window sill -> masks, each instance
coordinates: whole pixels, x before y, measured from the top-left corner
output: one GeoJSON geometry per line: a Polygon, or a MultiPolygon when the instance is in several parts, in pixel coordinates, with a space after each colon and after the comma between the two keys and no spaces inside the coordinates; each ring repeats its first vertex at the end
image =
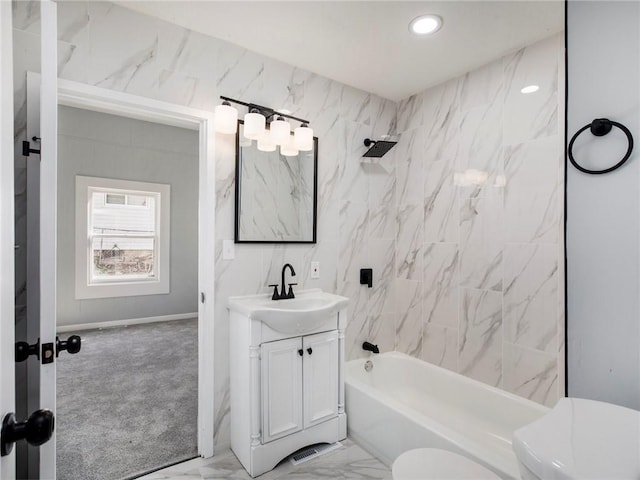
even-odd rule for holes
{"type": "Polygon", "coordinates": [[[136,282],[137,281],[112,283],[105,283],[86,285],[76,285],[75,297],[77,300],[103,298],[112,298],[132,296],[140,296],[166,294],[170,294],[170,287],[168,279],[167,280],[136,282]]]}

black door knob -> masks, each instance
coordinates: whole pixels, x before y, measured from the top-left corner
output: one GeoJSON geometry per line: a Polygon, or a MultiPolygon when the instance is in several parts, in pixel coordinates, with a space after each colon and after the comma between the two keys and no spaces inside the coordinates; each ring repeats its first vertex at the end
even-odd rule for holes
{"type": "Polygon", "coordinates": [[[298,352],[299,356],[303,356],[304,352],[302,349],[299,349],[298,352]]]}
{"type": "Polygon", "coordinates": [[[29,356],[34,355],[40,360],[40,344],[39,340],[34,344],[30,345],[26,342],[17,342],[15,345],[15,361],[20,362],[25,361],[29,356]]]}
{"type": "Polygon", "coordinates": [[[307,351],[310,356],[312,353],[312,348],[310,347],[306,349],[308,350],[307,351]]]}
{"type": "Polygon", "coordinates": [[[53,434],[55,422],[53,413],[49,410],[45,409],[35,411],[25,422],[17,422],[14,413],[10,413],[5,416],[2,422],[2,428],[0,434],[0,456],[7,456],[12,450],[13,444],[19,440],[25,439],[30,445],[39,446],[43,444],[49,440],[53,434]]]}
{"type": "Polygon", "coordinates": [[[60,340],[59,337],[56,337],[56,357],[58,357],[59,353],[65,350],[70,354],[74,354],[78,353],[81,349],[81,337],[77,335],[72,335],[65,341],[60,340]]]}

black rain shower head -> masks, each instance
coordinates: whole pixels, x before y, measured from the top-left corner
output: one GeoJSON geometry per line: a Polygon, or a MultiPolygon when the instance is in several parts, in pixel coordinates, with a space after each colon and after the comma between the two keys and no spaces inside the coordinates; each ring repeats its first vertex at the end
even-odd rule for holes
{"type": "Polygon", "coordinates": [[[385,141],[374,141],[368,138],[364,140],[364,145],[371,148],[362,156],[367,157],[379,158],[384,156],[391,148],[397,144],[397,142],[385,141]]]}

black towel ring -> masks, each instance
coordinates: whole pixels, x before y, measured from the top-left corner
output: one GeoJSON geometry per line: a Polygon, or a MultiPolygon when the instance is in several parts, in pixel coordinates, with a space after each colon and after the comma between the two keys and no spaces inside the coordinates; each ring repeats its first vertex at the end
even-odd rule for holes
{"type": "Polygon", "coordinates": [[[604,118],[595,119],[589,124],[584,126],[575,133],[568,145],[568,157],[573,166],[584,173],[593,174],[602,174],[610,172],[622,166],[629,158],[633,149],[633,137],[628,128],[617,122],[604,118]],[[612,126],[616,126],[625,133],[628,141],[628,148],[626,153],[622,159],[615,165],[606,169],[600,170],[589,170],[579,165],[574,159],[572,149],[576,138],[584,131],[589,128],[594,136],[603,136],[607,134],[612,130],[612,126]]]}

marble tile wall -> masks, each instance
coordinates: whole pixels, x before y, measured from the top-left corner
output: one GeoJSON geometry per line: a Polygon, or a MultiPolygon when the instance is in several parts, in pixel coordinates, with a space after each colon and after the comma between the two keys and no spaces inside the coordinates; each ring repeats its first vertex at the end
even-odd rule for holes
{"type": "Polygon", "coordinates": [[[389,339],[393,331],[391,318],[372,320],[373,337],[387,349],[393,348],[550,406],[564,395],[563,186],[564,53],[561,33],[400,102],[397,129],[400,141],[396,149],[396,252],[395,283],[388,291],[395,290],[395,344],[389,339]],[[519,89],[532,83],[541,86],[538,92],[524,96],[519,89]]]}
{"type": "MultiPolygon", "coordinates": [[[[369,337],[369,328],[388,330],[388,314],[394,308],[387,298],[392,284],[395,254],[395,164],[391,161],[360,164],[364,138],[395,133],[397,104],[374,95],[259,55],[235,45],[182,28],[107,2],[59,2],[58,6],[59,50],[59,77],[120,91],[212,111],[222,95],[291,111],[293,115],[308,119],[319,138],[319,170],[318,243],[314,245],[236,245],[234,261],[223,260],[221,254],[222,239],[233,239],[234,213],[235,139],[219,134],[216,139],[216,249],[215,332],[216,446],[221,449],[229,445],[229,391],[228,346],[229,330],[226,300],[229,296],[265,292],[268,284],[279,282],[282,265],[290,262],[297,271],[298,288],[320,287],[352,298],[347,336],[350,358],[359,354],[358,344],[369,337]],[[376,287],[370,290],[359,284],[359,269],[372,264],[377,272],[376,287]],[[310,264],[312,260],[321,262],[321,279],[310,280],[310,264]]],[[[39,71],[39,7],[37,1],[14,1],[16,146],[24,139],[26,113],[25,71],[39,71]]],[[[23,159],[16,148],[17,231],[26,237],[24,193],[26,182],[23,159]]],[[[19,302],[24,288],[25,261],[19,256],[18,274],[19,302]]]]}

